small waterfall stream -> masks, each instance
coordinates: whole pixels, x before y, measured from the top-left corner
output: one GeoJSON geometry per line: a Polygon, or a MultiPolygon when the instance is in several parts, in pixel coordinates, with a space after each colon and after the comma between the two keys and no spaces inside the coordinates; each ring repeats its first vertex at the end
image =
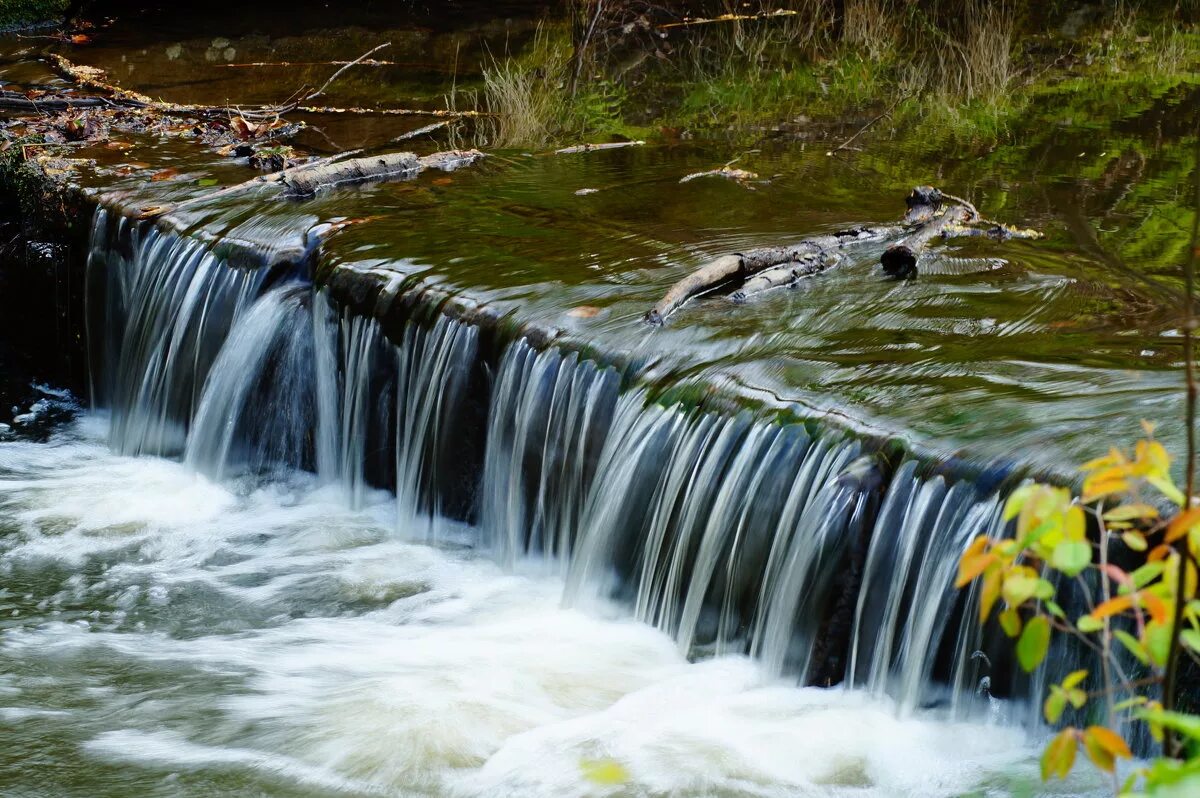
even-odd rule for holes
{"type": "Polygon", "coordinates": [[[638,619],[669,634],[687,657],[749,654],[769,673],[806,683],[851,685],[894,697],[904,712],[948,700],[955,712],[968,709],[982,670],[971,654],[985,644],[972,619],[972,597],[952,588],[958,555],[976,535],[1001,532],[1000,495],[965,476],[929,475],[915,458],[893,465],[878,444],[836,431],[746,412],[732,414],[661,403],[615,368],[553,346],[540,350],[523,338],[493,340],[481,327],[437,313],[385,324],[341,306],[295,269],[238,269],[194,241],[100,211],[95,215],[88,286],[95,403],[111,411],[111,445],[119,453],[172,456],[214,479],[268,478],[277,470],[306,470],[341,488],[351,507],[364,507],[370,492],[384,487],[397,495],[397,527],[407,537],[435,538],[442,515],[472,523],[474,545],[510,568],[531,556],[548,560],[566,579],[566,605],[617,599],[638,619]]]}

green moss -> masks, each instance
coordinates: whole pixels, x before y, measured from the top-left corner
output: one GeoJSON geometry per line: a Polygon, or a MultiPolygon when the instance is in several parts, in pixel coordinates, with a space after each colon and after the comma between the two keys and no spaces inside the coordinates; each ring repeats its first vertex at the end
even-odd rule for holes
{"type": "Polygon", "coordinates": [[[68,6],[68,0],[0,0],[0,30],[32,25],[45,22],[49,22],[62,17],[68,6]]]}

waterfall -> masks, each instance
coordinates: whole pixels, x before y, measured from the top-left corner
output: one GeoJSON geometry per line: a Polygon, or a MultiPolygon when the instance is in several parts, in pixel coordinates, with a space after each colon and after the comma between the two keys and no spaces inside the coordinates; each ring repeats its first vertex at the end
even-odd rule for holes
{"type": "Polygon", "coordinates": [[[955,606],[963,595],[952,587],[958,560],[966,546],[979,534],[997,535],[1003,526],[997,496],[981,496],[969,482],[959,481],[949,485],[941,475],[923,479],[917,473],[920,464],[908,459],[897,469],[883,503],[871,541],[854,618],[853,640],[847,681],[878,693],[891,692],[906,710],[917,707],[929,697],[924,692],[931,679],[941,638],[948,632],[956,633],[954,661],[959,665],[951,682],[962,691],[971,689],[966,672],[976,646],[968,642],[977,628],[973,620],[974,608],[955,614],[955,606]]]}
{"type": "Polygon", "coordinates": [[[953,587],[958,556],[975,535],[1002,533],[1002,495],[965,475],[930,474],[930,463],[883,452],[879,443],[824,427],[747,411],[736,413],[671,404],[621,371],[575,352],[457,320],[440,310],[382,294],[369,314],[314,286],[304,267],[236,269],[195,240],[100,212],[95,217],[88,267],[88,315],[94,401],[112,412],[111,446],[120,453],[176,456],[214,479],[268,477],[279,469],[303,469],[343,488],[348,504],[361,507],[372,489],[396,493],[398,535],[437,542],[435,519],[444,516],[471,523],[472,543],[510,567],[525,556],[543,558],[563,573],[567,604],[586,604],[596,596],[625,604],[633,616],[668,633],[688,657],[740,654],[756,658],[770,673],[806,683],[845,684],[895,696],[902,711],[931,704],[948,692],[954,711],[971,705],[981,668],[972,655],[992,633],[974,623],[974,595],[953,587]]]}
{"type": "Polygon", "coordinates": [[[486,453],[481,483],[481,533],[485,542],[507,563],[530,551],[554,557],[565,567],[571,560],[575,533],[580,529],[600,450],[605,442],[617,400],[619,377],[613,368],[601,368],[571,352],[565,356],[553,348],[539,354],[521,338],[503,354],[490,408],[486,453]]]}
{"type": "Polygon", "coordinates": [[[233,325],[263,290],[266,272],[232,269],[196,241],[151,227],[119,223],[109,236],[106,213],[99,211],[94,222],[93,251],[89,258],[88,287],[104,284],[102,300],[89,290],[88,316],[100,326],[95,352],[102,352],[103,365],[100,398],[112,411],[111,442],[116,451],[126,454],[180,455],[185,448],[190,422],[200,402],[200,394],[209,371],[233,325]]]}

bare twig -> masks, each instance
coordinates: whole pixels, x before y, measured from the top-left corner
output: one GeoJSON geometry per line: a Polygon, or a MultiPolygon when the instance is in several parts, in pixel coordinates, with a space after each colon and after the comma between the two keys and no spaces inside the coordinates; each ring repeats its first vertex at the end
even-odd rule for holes
{"type": "Polygon", "coordinates": [[[904,95],[895,100],[885,111],[867,123],[854,134],[832,150],[826,153],[826,157],[831,157],[840,151],[851,149],[855,149],[850,147],[851,143],[857,139],[870,128],[883,119],[891,114],[898,104],[908,97],[904,95]]]}
{"type": "Polygon", "coordinates": [[[794,16],[799,13],[794,10],[779,9],[774,11],[766,11],[754,14],[726,14],[711,18],[705,18],[685,19],[679,22],[662,24],[658,26],[659,30],[716,23],[765,19],[776,17],[794,16]]]}
{"type": "Polygon", "coordinates": [[[558,155],[563,154],[575,154],[601,150],[617,149],[635,146],[641,146],[646,143],[641,140],[632,141],[590,144],[586,143],[555,150],[554,154],[558,155]]]}
{"type": "Polygon", "coordinates": [[[304,99],[306,101],[321,95],[333,83],[350,68],[358,64],[380,50],[391,46],[391,42],[386,42],[377,46],[356,59],[342,66],[319,88],[314,92],[307,95],[304,99]]]}

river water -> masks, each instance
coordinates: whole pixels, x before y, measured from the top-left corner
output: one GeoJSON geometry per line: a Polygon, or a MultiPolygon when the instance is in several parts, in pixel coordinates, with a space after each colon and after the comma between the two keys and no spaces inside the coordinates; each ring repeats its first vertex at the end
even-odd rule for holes
{"type": "MultiPolygon", "coordinates": [[[[1080,90],[1069,107],[1037,106],[995,146],[964,141],[952,154],[923,150],[921,138],[876,141],[861,155],[828,157],[824,141],[769,141],[745,151],[718,141],[680,142],[570,157],[508,149],[467,171],[328,194],[301,205],[255,196],[197,206],[187,221],[207,233],[284,251],[329,220],[357,220],[325,244],[318,270],[368,272],[394,283],[467,293],[521,323],[541,324],[634,363],[635,386],[615,369],[445,320],[388,331],[329,308],[307,274],[229,269],[196,243],[115,222],[120,213],[246,179],[244,167],[188,143],[128,136],[131,149],[80,148],[99,168],[89,180],[110,207],[93,225],[93,266],[110,314],[89,312],[96,405],[46,440],[0,441],[0,795],[21,798],[160,796],[803,796],[824,797],[1093,795],[1104,790],[1086,770],[1065,784],[1040,784],[1037,707],[988,697],[951,574],[964,542],[995,525],[1008,462],[1059,468],[1094,454],[1097,428],[1124,440],[1152,417],[1168,443],[1180,437],[1179,334],[1171,292],[1183,225],[1197,87],[1151,87],[1119,102],[1080,90]],[[973,199],[987,215],[1046,231],[1043,241],[952,245],[926,261],[916,283],[883,282],[869,250],[804,286],[734,308],[717,296],[690,304],[664,329],[649,331],[639,317],[677,278],[712,256],[897,216],[910,185],[931,181],[973,199]],[[646,397],[677,386],[725,387],[810,419],[826,416],[973,461],[969,477],[913,460],[889,464],[889,482],[838,482],[865,453],[860,440],[764,419],[696,412],[646,397]],[[835,569],[858,522],[873,531],[840,667],[854,688],[804,688],[835,569]],[[451,411],[482,372],[488,387],[472,450],[462,454],[451,411]],[[750,185],[679,178],[736,159],[763,178],[750,185]],[[472,462],[479,490],[468,508],[449,475],[456,455],[472,462]]],[[[392,40],[393,68],[353,73],[332,92],[331,103],[441,105],[449,75],[479,88],[469,64],[535,36],[530,17],[400,25],[374,11],[334,29],[321,9],[275,17],[121,18],[72,57],[102,67],[126,85],[179,102],[268,102],[328,75],[327,62],[392,40]]],[[[400,132],[395,120],[313,117],[300,142],[320,152],[383,144],[400,132]]],[[[21,84],[55,81],[22,40],[5,39],[0,78],[21,84]]],[[[465,140],[415,141],[422,152],[465,140]]]]}
{"type": "Polygon", "coordinates": [[[269,481],[215,483],[174,461],[111,454],[104,416],[88,415],[46,443],[0,443],[0,700],[0,783],[6,796],[630,795],[897,796],[1028,795],[1036,782],[1037,739],[1004,721],[1008,710],[999,701],[970,721],[951,722],[935,710],[900,715],[888,700],[854,691],[805,688],[772,678],[742,656],[687,663],[671,638],[604,603],[565,609],[558,570],[530,559],[505,570],[453,540],[470,537],[447,522],[438,547],[411,542],[396,530],[396,505],[390,494],[370,495],[361,511],[349,511],[343,489],[302,472],[269,481]]]}

